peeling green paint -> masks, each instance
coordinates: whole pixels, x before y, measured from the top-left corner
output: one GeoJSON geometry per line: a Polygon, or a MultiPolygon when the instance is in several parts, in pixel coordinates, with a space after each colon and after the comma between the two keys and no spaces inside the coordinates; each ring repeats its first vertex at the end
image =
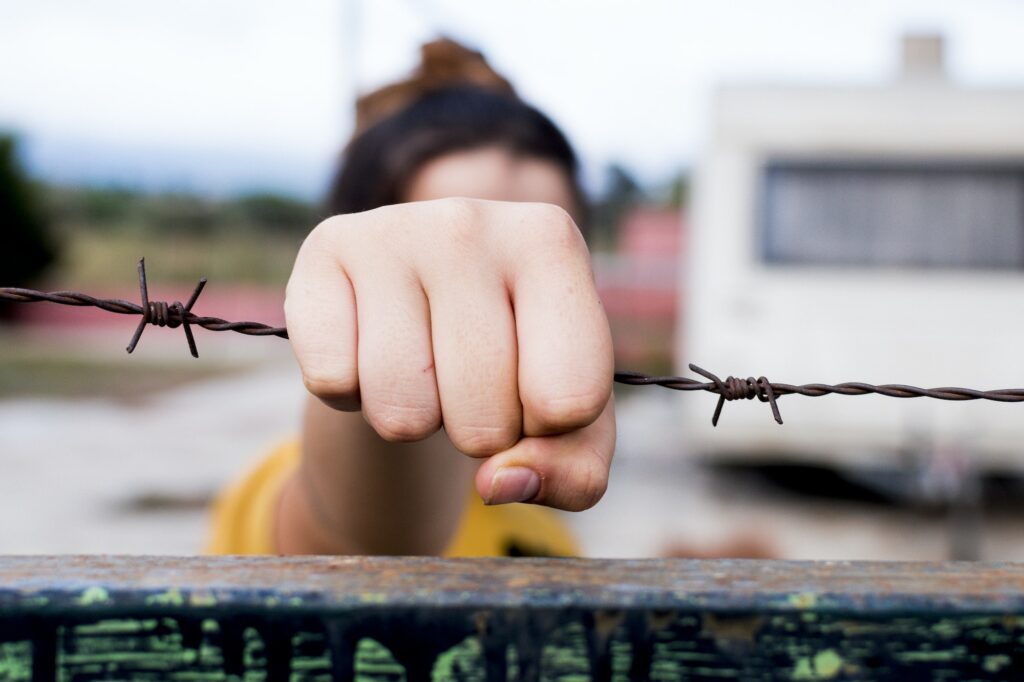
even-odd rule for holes
{"type": "Polygon", "coordinates": [[[812,609],[817,605],[818,601],[817,594],[810,592],[802,592],[788,595],[788,603],[793,607],[797,609],[812,609]]]}
{"type": "Polygon", "coordinates": [[[158,605],[179,607],[185,605],[185,599],[178,588],[172,588],[160,593],[151,595],[144,600],[147,605],[158,605]]]}
{"type": "Polygon", "coordinates": [[[386,676],[391,679],[405,679],[405,668],[398,663],[388,649],[379,642],[371,638],[361,638],[357,645],[355,655],[355,666],[358,672],[356,680],[364,680],[373,675],[386,676]]]}
{"type": "Polygon", "coordinates": [[[388,596],[386,592],[365,592],[360,595],[360,602],[367,604],[381,604],[387,602],[388,596]]]}
{"type": "Polygon", "coordinates": [[[482,671],[484,665],[482,647],[478,637],[468,637],[436,658],[431,676],[433,680],[447,680],[464,679],[466,675],[466,669],[482,671]]]}
{"type": "Polygon", "coordinates": [[[1003,654],[996,654],[998,655],[985,656],[983,662],[983,668],[988,672],[993,673],[997,673],[1012,662],[1012,660],[1010,656],[1003,654]]]}
{"type": "Polygon", "coordinates": [[[831,678],[838,674],[842,668],[843,660],[833,649],[827,649],[816,654],[814,658],[814,667],[817,674],[821,677],[826,679],[831,678]]]}
{"type": "Polygon", "coordinates": [[[24,607],[33,608],[44,607],[48,605],[49,601],[48,597],[41,595],[29,595],[24,597],[20,604],[24,607]]]}
{"type": "Polygon", "coordinates": [[[31,643],[23,641],[24,642],[0,642],[0,680],[7,682],[28,682],[32,679],[31,662],[31,643]]]}
{"type": "Polygon", "coordinates": [[[810,657],[799,657],[796,661],[792,674],[792,680],[813,680],[815,678],[810,657]]]}
{"type": "Polygon", "coordinates": [[[896,654],[896,658],[905,662],[930,662],[928,663],[955,661],[960,654],[956,649],[951,650],[928,650],[903,652],[896,654]]]}
{"type": "Polygon", "coordinates": [[[104,603],[110,601],[109,593],[105,588],[98,586],[93,586],[84,590],[78,600],[79,604],[86,606],[104,603]]]}
{"type": "MultiPolygon", "coordinates": [[[[56,627],[57,679],[158,679],[162,682],[212,682],[270,680],[271,661],[287,660],[294,682],[330,679],[333,645],[359,646],[354,677],[360,682],[396,682],[409,677],[446,682],[485,682],[485,668],[505,647],[507,680],[519,680],[522,669],[539,682],[585,682],[597,678],[595,664],[601,660],[601,679],[624,682],[629,679],[674,682],[695,678],[788,679],[836,682],[840,679],[952,679],[995,680],[1024,679],[1024,664],[1014,651],[1024,635],[1024,620],[1001,613],[963,612],[944,602],[941,610],[906,601],[893,610],[874,611],[870,599],[856,609],[839,609],[840,600],[826,589],[769,594],[762,609],[715,610],[707,605],[658,609],[647,606],[582,609],[557,607],[535,610],[517,600],[512,606],[491,608],[448,604],[438,611],[429,602],[410,611],[392,611],[390,591],[356,590],[342,607],[323,604],[314,591],[295,587],[244,592],[250,612],[234,608],[231,593],[204,585],[198,593],[185,589],[123,591],[119,588],[81,587],[91,582],[79,582],[63,597],[40,598],[36,590],[17,592],[22,610],[31,602],[45,607],[30,616],[56,627]],[[411,656],[405,642],[418,637],[418,627],[432,634],[424,642],[446,642],[426,661],[411,656]],[[397,631],[381,630],[379,615],[397,631]],[[639,660],[643,673],[633,670],[639,660]]],[[[31,678],[32,636],[0,611],[0,682],[28,682],[31,678]]]]}
{"type": "Polygon", "coordinates": [[[214,595],[206,593],[193,593],[189,595],[189,604],[196,607],[211,607],[217,605],[218,601],[214,595]]]}
{"type": "Polygon", "coordinates": [[[832,649],[827,649],[817,653],[813,657],[805,656],[797,659],[792,674],[793,680],[825,680],[833,678],[841,672],[843,664],[843,658],[832,649]]]}
{"type": "Polygon", "coordinates": [[[957,637],[961,632],[963,627],[962,624],[949,619],[943,619],[932,625],[931,630],[936,634],[943,637],[952,638],[957,637]]]}

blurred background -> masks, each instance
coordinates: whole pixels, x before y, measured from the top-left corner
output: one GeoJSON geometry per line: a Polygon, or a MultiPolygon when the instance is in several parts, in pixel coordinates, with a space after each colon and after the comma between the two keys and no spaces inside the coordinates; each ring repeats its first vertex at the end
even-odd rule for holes
{"type": "MultiPolygon", "coordinates": [[[[134,3],[126,1],[0,3],[0,285],[84,291],[96,296],[137,299],[135,262],[146,255],[153,299],[184,299],[200,275],[211,279],[196,312],[281,325],[284,286],[300,240],[324,216],[319,203],[353,123],[355,97],[409,72],[424,41],[443,34],[478,49],[532,102],[562,126],[578,149],[593,207],[592,249],[599,286],[612,323],[619,369],[684,373],[690,361],[717,372],[792,383],[859,381],[998,388],[1024,385],[1017,306],[1024,293],[1024,5],[1010,0],[820,2],[816,0],[713,2],[470,2],[455,0],[134,3]]],[[[743,556],[827,559],[1024,559],[1024,407],[998,404],[939,404],[868,397],[784,398],[780,428],[761,403],[730,404],[712,431],[713,397],[646,388],[619,391],[620,441],[608,496],[593,511],[568,516],[589,556],[743,556]]],[[[109,552],[184,554],[202,550],[206,506],[216,492],[276,442],[296,433],[303,389],[285,341],[197,332],[201,360],[190,359],[180,332],[147,329],[134,356],[123,354],[135,320],[90,309],[35,304],[0,306],[0,553],[109,552]]]]}

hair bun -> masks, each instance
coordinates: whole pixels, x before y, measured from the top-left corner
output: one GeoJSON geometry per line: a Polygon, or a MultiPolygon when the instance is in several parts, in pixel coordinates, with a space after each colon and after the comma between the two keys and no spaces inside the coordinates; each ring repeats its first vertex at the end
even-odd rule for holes
{"type": "Polygon", "coordinates": [[[421,49],[421,63],[414,76],[426,90],[437,89],[448,86],[461,84],[477,86],[515,96],[515,91],[507,79],[498,74],[488,63],[482,53],[468,48],[450,39],[439,39],[423,45],[421,49]]]}
{"type": "Polygon", "coordinates": [[[495,71],[480,52],[470,49],[451,39],[441,38],[425,44],[421,47],[421,61],[410,77],[362,96],[356,102],[356,135],[385,118],[399,111],[430,92],[458,85],[473,86],[515,97],[516,93],[510,82],[495,71]]]}

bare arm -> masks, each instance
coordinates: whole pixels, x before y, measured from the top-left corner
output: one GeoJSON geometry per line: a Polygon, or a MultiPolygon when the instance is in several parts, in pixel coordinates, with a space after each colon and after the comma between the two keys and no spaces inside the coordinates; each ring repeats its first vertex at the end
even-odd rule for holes
{"type": "Polygon", "coordinates": [[[360,413],[336,411],[311,396],[307,401],[303,427],[301,469],[286,486],[280,508],[276,540],[278,551],[288,554],[440,554],[455,531],[468,494],[475,468],[472,461],[458,454],[441,431],[418,443],[386,442],[367,424],[360,413]]]}

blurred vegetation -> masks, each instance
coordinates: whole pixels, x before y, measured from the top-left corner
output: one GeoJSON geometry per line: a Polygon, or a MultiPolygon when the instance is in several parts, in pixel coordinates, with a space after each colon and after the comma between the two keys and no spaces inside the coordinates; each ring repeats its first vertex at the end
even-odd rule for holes
{"type": "MultiPolygon", "coordinates": [[[[73,285],[79,289],[94,285],[122,286],[132,280],[136,261],[143,256],[150,258],[149,276],[156,283],[191,283],[203,275],[213,281],[284,287],[301,240],[326,216],[317,204],[265,191],[220,199],[179,192],[150,193],[124,187],[86,187],[34,186],[27,182],[16,163],[13,138],[0,138],[0,210],[7,211],[4,225],[8,232],[16,229],[22,242],[0,252],[0,280],[5,285],[29,283],[48,263],[47,286],[73,285]]],[[[624,165],[610,164],[606,170],[604,190],[591,201],[588,239],[593,250],[610,251],[616,248],[620,226],[628,212],[639,204],[683,208],[687,197],[687,176],[681,173],[666,182],[645,186],[624,165]]]]}
{"type": "Polygon", "coordinates": [[[663,196],[662,200],[665,206],[681,210],[687,207],[689,199],[690,189],[690,185],[689,176],[683,172],[678,172],[666,185],[662,190],[663,196]]]}
{"type": "MultiPolygon", "coordinates": [[[[49,234],[49,221],[37,188],[31,183],[19,162],[14,137],[0,134],[0,227],[4,247],[0,249],[0,281],[4,282],[3,286],[27,286],[33,283],[54,258],[55,250],[49,234]]],[[[0,318],[4,317],[9,308],[0,303],[0,318]]]]}
{"type": "Polygon", "coordinates": [[[612,163],[605,171],[605,189],[600,196],[592,199],[590,206],[588,240],[593,250],[609,251],[614,249],[623,219],[630,209],[647,201],[647,195],[636,179],[624,166],[612,163]]]}
{"type": "Polygon", "coordinates": [[[208,198],[182,193],[145,193],[123,188],[51,187],[46,195],[53,219],[62,224],[71,223],[90,230],[122,234],[129,233],[147,235],[158,233],[179,236],[210,236],[222,232],[269,232],[282,235],[303,236],[322,218],[317,208],[311,203],[271,193],[258,193],[223,199],[208,198]]]}
{"type": "Polygon", "coordinates": [[[122,188],[83,188],[49,187],[45,198],[62,248],[57,270],[51,278],[84,286],[91,284],[121,284],[130,279],[137,258],[147,255],[152,263],[149,274],[154,282],[190,282],[203,275],[214,281],[284,286],[300,242],[323,217],[315,204],[269,193],[258,193],[223,199],[208,198],[178,193],[144,193],[122,188]]]}
{"type": "Polygon", "coordinates": [[[604,189],[599,196],[592,198],[590,204],[588,241],[592,250],[611,251],[615,249],[625,216],[633,209],[639,206],[660,207],[682,211],[686,206],[689,196],[689,176],[682,170],[661,183],[644,185],[634,176],[629,169],[613,162],[605,170],[604,189]]]}
{"type": "MultiPolygon", "coordinates": [[[[190,286],[203,275],[215,282],[266,285],[281,291],[289,275],[299,243],[319,219],[314,205],[265,193],[220,200],[177,194],[148,194],[121,188],[74,188],[21,184],[32,193],[33,222],[19,223],[45,227],[48,240],[40,243],[60,245],[46,253],[56,255],[43,281],[31,284],[43,289],[68,288],[97,294],[115,288],[130,291],[136,286],[136,263],[140,256],[149,256],[148,276],[152,283],[190,286]]],[[[79,343],[73,334],[57,334],[49,344],[0,326],[0,399],[28,396],[101,397],[135,403],[159,392],[189,382],[246,370],[246,363],[184,362],[179,357],[135,357],[130,363],[79,343]]],[[[0,248],[0,265],[21,264],[32,252],[23,239],[14,249],[0,248]]],[[[0,285],[28,283],[11,277],[7,270],[0,274],[0,285]]],[[[0,176],[0,193],[13,185],[0,176]]]]}
{"type": "MultiPolygon", "coordinates": [[[[0,250],[0,280],[5,286],[34,285],[45,268],[47,286],[123,285],[132,280],[135,262],[142,256],[150,257],[150,278],[156,283],[190,283],[202,275],[213,281],[284,287],[299,245],[309,231],[326,216],[317,204],[265,191],[220,199],[179,192],[150,193],[124,187],[67,187],[30,184],[17,162],[14,139],[0,136],[0,218],[6,232],[6,248],[0,250]]],[[[683,172],[663,183],[644,185],[624,165],[609,164],[601,193],[591,200],[588,239],[593,250],[614,251],[624,217],[637,205],[660,206],[681,209],[687,201],[688,179],[683,172]]]]}

